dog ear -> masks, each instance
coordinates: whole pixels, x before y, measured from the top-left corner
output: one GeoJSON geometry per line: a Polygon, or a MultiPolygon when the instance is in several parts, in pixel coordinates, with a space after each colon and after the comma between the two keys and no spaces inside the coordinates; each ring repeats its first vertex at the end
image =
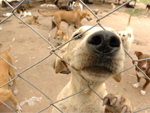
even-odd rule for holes
{"type": "Polygon", "coordinates": [[[134,54],[139,58],[142,54],[143,56],[143,53],[138,51],[134,51],[136,52],[134,54]]]}
{"type": "Polygon", "coordinates": [[[62,57],[62,59],[58,58],[56,60],[55,68],[55,72],[56,74],[61,72],[67,70],[67,64],[62,60],[63,58],[66,62],[66,52],[65,52],[62,57]]]}
{"type": "Polygon", "coordinates": [[[131,33],[126,34],[129,35],[127,36],[131,38],[131,33]]]}
{"type": "Polygon", "coordinates": [[[120,82],[122,78],[122,73],[120,74],[118,74],[113,77],[113,78],[116,82],[120,82]]]}

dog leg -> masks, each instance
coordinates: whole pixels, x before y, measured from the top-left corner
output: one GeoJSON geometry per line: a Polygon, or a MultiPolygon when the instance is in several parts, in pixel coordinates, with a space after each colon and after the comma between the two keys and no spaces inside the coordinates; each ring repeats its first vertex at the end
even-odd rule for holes
{"type": "Polygon", "coordinates": [[[16,109],[17,113],[21,113],[22,109],[19,104],[12,92],[13,91],[9,90],[10,95],[9,99],[13,102],[16,107],[16,109]]]}
{"type": "Polygon", "coordinates": [[[135,88],[138,88],[140,86],[140,82],[141,78],[136,74],[137,78],[137,83],[133,84],[134,89],[135,88]]]}
{"type": "Polygon", "coordinates": [[[103,105],[106,105],[105,112],[106,113],[132,113],[132,106],[131,108],[130,101],[129,100],[120,95],[111,94],[107,94],[104,98],[103,101],[103,105]]]}
{"type": "Polygon", "coordinates": [[[150,82],[150,81],[146,79],[145,78],[146,82],[143,87],[141,91],[140,92],[142,95],[146,95],[146,89],[150,82]]]}
{"type": "Polygon", "coordinates": [[[52,27],[50,31],[49,32],[49,36],[48,41],[50,41],[50,36],[51,32],[56,26],[56,25],[52,20],[52,27]]]}
{"type": "Polygon", "coordinates": [[[70,24],[68,24],[66,31],[66,35],[68,35],[68,29],[70,26],[70,24]]]}
{"type": "MultiPolygon", "coordinates": [[[[14,90],[13,92],[15,96],[18,94],[17,83],[16,85],[16,80],[13,80],[14,90]]],[[[9,72],[9,73],[12,79],[16,77],[14,71],[12,67],[10,65],[9,69],[10,67],[9,72]]]]}

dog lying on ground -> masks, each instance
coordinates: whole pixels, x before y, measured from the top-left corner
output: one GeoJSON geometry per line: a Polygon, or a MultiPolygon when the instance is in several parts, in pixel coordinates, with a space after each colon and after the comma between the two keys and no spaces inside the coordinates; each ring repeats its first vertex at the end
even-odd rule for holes
{"type": "MultiPolygon", "coordinates": [[[[56,26],[58,31],[60,29],[61,21],[63,21],[67,23],[68,23],[68,27],[72,24],[75,24],[75,28],[79,28],[80,26],[81,21],[84,17],[85,18],[89,21],[92,20],[92,16],[91,18],[92,14],[88,11],[67,11],[61,10],[63,11],[57,11],[51,14],[45,14],[41,13],[38,9],[38,12],[42,15],[46,16],[50,16],[52,17],[51,22],[52,20],[52,27],[50,31],[49,32],[49,41],[50,39],[50,35],[52,30],[53,30],[56,26]]],[[[68,30],[68,28],[66,29],[68,30]]]]}
{"type": "MultiPolygon", "coordinates": [[[[75,95],[61,101],[55,104],[62,112],[67,113],[111,113],[112,110],[115,113],[132,113],[130,103],[127,99],[122,96],[110,94],[107,95],[107,92],[105,88],[105,82],[108,78],[113,77],[118,83],[121,79],[121,77],[117,76],[124,66],[125,54],[122,46],[122,42],[119,36],[113,29],[109,28],[105,28],[106,32],[99,27],[95,27],[91,29],[85,33],[79,36],[78,35],[83,32],[92,27],[90,26],[83,26],[74,32],[71,38],[76,37],[75,39],[70,42],[60,49],[59,53],[60,57],[64,59],[69,65],[67,64],[61,59],[57,57],[55,67],[55,72],[58,73],[63,71],[69,68],[72,74],[71,78],[69,82],[62,90],[58,96],[57,100],[67,97],[87,87],[87,88],[81,92],[75,95]],[[104,99],[102,100],[90,89],[91,88],[100,95],[104,99]],[[86,86],[89,82],[89,87],[86,86]],[[82,78],[85,77],[86,81],[82,78]]],[[[59,111],[55,108],[53,108],[52,113],[56,113],[59,111]]]]}
{"type": "Polygon", "coordinates": [[[130,27],[130,23],[132,14],[133,14],[134,10],[133,9],[130,15],[128,20],[128,24],[126,28],[125,27],[125,31],[121,31],[118,33],[121,38],[123,43],[123,47],[126,48],[126,51],[129,52],[131,45],[134,40],[133,31],[132,27],[130,27]]]}
{"type": "Polygon", "coordinates": [[[58,8],[61,10],[72,11],[72,9],[68,6],[62,6],[58,8]]]}
{"type": "MultiPolygon", "coordinates": [[[[35,16],[31,17],[27,17],[22,20],[26,22],[26,23],[30,25],[39,24],[38,20],[39,16],[35,16]]],[[[22,24],[24,23],[22,22],[21,22],[22,24]]]]}
{"type": "MultiPolygon", "coordinates": [[[[54,39],[56,40],[56,44],[53,46],[55,47],[59,46],[64,43],[70,40],[70,37],[66,36],[66,33],[62,31],[58,30],[55,35],[54,39]]],[[[50,49],[52,49],[52,47],[47,47],[50,49]]]]}
{"type": "MultiPolygon", "coordinates": [[[[143,89],[139,92],[143,95],[146,95],[146,89],[150,82],[145,76],[146,75],[142,74],[142,73],[136,66],[135,71],[136,69],[137,83],[133,84],[134,89],[135,88],[138,88],[140,86],[140,82],[141,78],[144,78],[146,81],[142,88],[143,89]]],[[[141,61],[137,63],[137,65],[149,78],[150,76],[150,67],[149,63],[150,65],[150,60],[143,60],[145,61],[141,61]]],[[[137,56],[138,60],[143,59],[150,58],[150,55],[145,54],[141,53],[143,52],[135,51],[135,55],[137,56]]]]}
{"type": "MultiPolygon", "coordinates": [[[[16,107],[16,111],[19,113],[22,111],[22,110],[19,104],[14,95],[17,95],[18,93],[17,87],[16,84],[16,80],[13,80],[14,90],[12,94],[12,90],[8,89],[8,84],[0,88],[0,99],[2,102],[6,102],[9,98],[11,100],[16,107]]],[[[1,69],[0,74],[0,86],[1,86],[6,83],[9,82],[9,75],[11,78],[15,78],[15,74],[13,68],[2,59],[0,57],[0,71],[1,69]]],[[[0,53],[0,56],[5,59],[5,60],[11,64],[12,64],[12,61],[10,57],[7,53],[11,50],[12,44],[11,45],[8,50],[4,51],[5,52],[0,53]]],[[[1,101],[0,104],[1,105],[2,105],[1,101]]]]}

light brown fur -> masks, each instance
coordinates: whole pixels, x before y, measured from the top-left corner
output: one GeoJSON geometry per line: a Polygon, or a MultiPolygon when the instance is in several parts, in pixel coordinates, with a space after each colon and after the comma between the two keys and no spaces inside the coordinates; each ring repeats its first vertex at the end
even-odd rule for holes
{"type": "MultiPolygon", "coordinates": [[[[55,104],[62,112],[67,113],[109,113],[105,111],[105,106],[102,106],[103,100],[100,99],[90,88],[91,88],[96,92],[103,98],[107,95],[107,93],[104,81],[111,77],[116,78],[117,78],[117,82],[118,81],[122,80],[116,76],[122,69],[124,65],[125,55],[124,51],[122,47],[122,43],[121,40],[115,31],[111,28],[106,28],[105,27],[106,31],[104,31],[99,27],[95,27],[91,29],[85,33],[80,36],[77,36],[81,33],[90,28],[92,27],[90,26],[83,26],[74,32],[71,38],[74,38],[76,35],[76,38],[67,44],[62,48],[60,49],[59,54],[69,65],[65,63],[62,59],[58,58],[56,59],[55,72],[58,73],[67,69],[68,67],[72,74],[72,75],[70,80],[67,85],[63,88],[59,95],[58,94],[57,100],[59,100],[66,97],[71,95],[81,90],[87,86],[87,83],[90,83],[88,87],[86,89],[79,93],[66,99],[55,104]],[[106,50],[107,46],[108,48],[107,43],[111,46],[113,48],[107,49],[106,50]],[[111,54],[111,50],[117,51],[112,55],[111,54]],[[86,81],[81,77],[83,77],[88,81],[86,81]],[[109,51],[104,51],[107,50],[109,51]]],[[[119,104],[118,103],[114,110],[117,110],[122,113],[129,113],[131,107],[129,103],[123,102],[121,103],[123,104],[119,104]],[[125,109],[120,109],[121,106],[126,106],[125,109]]],[[[113,98],[117,98],[118,100],[113,103],[112,106],[114,105],[120,101],[120,100],[119,96],[114,95],[109,97],[108,98],[108,99],[113,98]]],[[[52,112],[56,113],[59,111],[55,108],[53,108],[52,112]]],[[[105,101],[104,105],[108,106],[112,105],[109,104],[105,101]]],[[[109,112],[112,111],[112,109],[109,109],[109,112]]]]}
{"type": "Polygon", "coordinates": [[[80,24],[82,19],[85,18],[89,21],[92,20],[92,16],[91,18],[92,14],[88,11],[68,11],[60,10],[55,12],[51,14],[45,14],[41,13],[38,9],[38,12],[42,15],[46,16],[50,16],[53,17],[51,21],[52,21],[52,27],[49,33],[49,37],[50,39],[50,34],[53,28],[54,29],[57,25],[57,30],[58,30],[60,29],[61,21],[65,21],[65,22],[69,24],[67,25],[74,24],[76,25],[74,26],[78,29],[80,26],[80,24]]]}
{"type": "MultiPolygon", "coordinates": [[[[8,90],[8,84],[7,84],[4,86],[0,88],[0,100],[4,102],[5,102],[9,99],[11,100],[16,107],[16,111],[19,113],[22,111],[21,106],[20,108],[19,104],[14,95],[17,95],[18,93],[17,87],[16,84],[16,80],[13,80],[14,88],[13,94],[12,92],[9,88],[8,90]]],[[[5,83],[9,82],[9,75],[12,79],[15,78],[15,74],[13,68],[7,63],[2,59],[0,57],[0,86],[4,85],[5,83]]],[[[0,54],[1,57],[3,58],[12,65],[12,61],[10,57],[7,53],[11,50],[11,46],[9,49],[1,53],[0,54]]],[[[2,105],[1,101],[0,104],[1,105],[2,105]]]]}
{"type": "MultiPolygon", "coordinates": [[[[27,17],[22,20],[24,21],[28,24],[30,25],[39,24],[38,20],[39,16],[35,16],[31,17],[27,17]]],[[[21,23],[23,23],[22,21],[21,23]]]]}
{"type": "MultiPolygon", "coordinates": [[[[64,43],[70,40],[70,37],[66,36],[66,33],[62,31],[58,30],[57,31],[54,38],[56,40],[56,44],[53,46],[55,47],[59,46],[64,43]]],[[[50,49],[52,49],[52,47],[47,47],[50,49]]]]}

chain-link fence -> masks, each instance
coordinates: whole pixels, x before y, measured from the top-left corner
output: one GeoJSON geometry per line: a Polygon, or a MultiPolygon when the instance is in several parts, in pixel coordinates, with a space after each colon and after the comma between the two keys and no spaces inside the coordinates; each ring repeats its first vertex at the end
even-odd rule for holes
{"type": "MultiPolygon", "coordinates": [[[[57,103],[64,100],[69,98],[83,91],[88,88],[96,94],[99,98],[103,100],[103,98],[93,90],[90,86],[91,82],[90,84],[83,76],[81,76],[87,83],[86,87],[72,95],[69,96],[65,98],[63,98],[60,100],[58,100],[54,102],[51,99],[51,98],[44,93],[37,87],[32,84],[32,82],[30,82],[23,77],[22,78],[21,74],[26,72],[26,71],[31,69],[33,67],[42,62],[46,59],[52,56],[52,54],[54,54],[68,64],[68,66],[70,65],[55,52],[64,45],[75,39],[77,37],[81,35],[94,27],[98,25],[104,29],[105,30],[103,26],[101,24],[101,20],[108,16],[109,15],[113,13],[128,3],[132,1],[132,0],[127,1],[129,2],[124,3],[115,9],[104,16],[100,18],[96,15],[95,14],[86,4],[84,4],[82,0],[79,1],[96,17],[97,21],[92,27],[87,30],[83,32],[77,36],[74,37],[65,43],[56,48],[55,49],[54,45],[50,42],[38,32],[36,30],[26,23],[20,18],[16,15],[16,12],[15,14],[17,8],[24,2],[26,1],[24,0],[17,5],[16,7],[12,7],[6,0],[2,0],[12,9],[12,14],[1,21],[0,20],[0,24],[4,22],[8,19],[12,17],[13,16],[14,16],[21,21],[27,26],[34,32],[38,34],[41,38],[45,40],[45,42],[49,44],[53,48],[49,55],[37,62],[31,66],[20,72],[12,65],[3,58],[0,55],[0,58],[4,60],[6,62],[17,72],[17,76],[8,82],[4,84],[1,86],[0,87],[1,88],[7,84],[11,82],[17,78],[21,78],[22,79],[32,86],[47,98],[50,102],[49,106],[48,106],[43,109],[37,112],[41,112],[44,111],[50,107],[52,106],[59,110],[61,113],[62,111],[54,105],[56,104],[54,103],[57,103]]],[[[133,63],[134,64],[130,67],[126,69],[121,72],[120,73],[124,72],[134,67],[136,67],[144,74],[146,78],[150,80],[150,78],[136,65],[136,62],[140,61],[149,60],[150,60],[150,58],[143,59],[139,60],[135,60],[124,48],[125,53],[129,56],[133,63]]],[[[14,112],[15,112],[12,108],[5,103],[0,100],[0,102],[4,104],[9,109],[14,112]]],[[[133,112],[136,113],[144,110],[150,108],[150,105],[149,107],[133,112]]],[[[94,82],[96,82],[95,80],[94,82]]]]}

